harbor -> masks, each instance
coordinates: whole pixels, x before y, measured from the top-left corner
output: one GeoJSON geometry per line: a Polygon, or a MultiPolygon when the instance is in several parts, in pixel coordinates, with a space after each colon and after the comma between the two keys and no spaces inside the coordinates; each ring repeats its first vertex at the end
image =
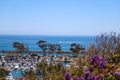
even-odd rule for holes
{"type": "Polygon", "coordinates": [[[12,53],[8,53],[6,54],[2,55],[0,61],[0,66],[6,70],[9,71],[9,75],[6,76],[6,80],[11,80],[18,79],[22,77],[24,77],[24,73],[27,71],[31,70],[32,69],[34,71],[36,71],[37,63],[46,62],[47,64],[54,63],[52,64],[61,63],[66,67],[69,68],[70,66],[70,64],[75,64],[75,59],[77,58],[73,57],[73,54],[47,54],[47,56],[43,56],[45,55],[41,53],[41,54],[36,55],[32,55],[24,53],[16,54],[18,53],[14,53],[10,54],[12,53]],[[14,79],[11,79],[12,78],[14,79]]]}

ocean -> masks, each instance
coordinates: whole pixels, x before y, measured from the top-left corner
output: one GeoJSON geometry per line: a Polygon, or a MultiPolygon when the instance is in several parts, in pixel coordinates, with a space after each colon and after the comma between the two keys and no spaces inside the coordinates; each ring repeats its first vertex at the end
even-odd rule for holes
{"type": "Polygon", "coordinates": [[[40,40],[44,40],[48,42],[48,43],[59,44],[62,46],[62,50],[68,50],[70,49],[70,45],[73,43],[77,43],[82,45],[85,49],[88,49],[89,45],[95,41],[95,36],[27,36],[23,35],[25,36],[21,35],[0,35],[0,50],[15,50],[15,48],[13,48],[12,43],[15,42],[20,42],[26,44],[24,45],[28,45],[30,50],[40,50],[40,49],[36,43],[40,40]]]}

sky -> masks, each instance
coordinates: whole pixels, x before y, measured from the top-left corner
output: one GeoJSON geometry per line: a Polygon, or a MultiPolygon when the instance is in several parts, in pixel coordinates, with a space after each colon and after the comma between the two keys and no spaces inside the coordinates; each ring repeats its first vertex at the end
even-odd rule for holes
{"type": "Polygon", "coordinates": [[[78,35],[87,36],[98,35],[101,33],[113,31],[118,32],[120,32],[120,0],[0,0],[0,35],[71,35],[80,36],[78,35]]]}

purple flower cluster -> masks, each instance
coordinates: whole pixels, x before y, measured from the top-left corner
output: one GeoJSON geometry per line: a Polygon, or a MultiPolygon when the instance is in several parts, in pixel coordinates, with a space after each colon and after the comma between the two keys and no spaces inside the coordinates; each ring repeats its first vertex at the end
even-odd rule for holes
{"type": "Polygon", "coordinates": [[[71,76],[70,77],[70,73],[66,73],[65,76],[65,78],[66,80],[70,80],[71,76]]]}
{"type": "Polygon", "coordinates": [[[120,72],[115,72],[115,76],[119,79],[120,79],[120,72]]]}
{"type": "Polygon", "coordinates": [[[73,80],[78,80],[78,78],[79,77],[75,76],[74,75],[73,80]]]}
{"type": "Polygon", "coordinates": [[[84,77],[80,77],[78,80],[85,80],[84,77]]]}
{"type": "MultiPolygon", "coordinates": [[[[78,76],[74,76],[72,80],[99,80],[103,77],[100,75],[90,75],[93,74],[89,71],[86,71],[83,77],[81,76],[79,79],[78,76]]],[[[65,75],[65,79],[67,80],[71,80],[71,78],[70,73],[66,73],[65,75]]]]}
{"type": "Polygon", "coordinates": [[[87,71],[86,73],[85,71],[84,78],[86,80],[98,80],[102,77],[99,75],[90,75],[93,74],[89,71],[87,71]]]}
{"type": "Polygon", "coordinates": [[[22,80],[28,80],[25,76],[22,80]]]}
{"type": "Polygon", "coordinates": [[[96,55],[94,56],[93,56],[90,63],[93,65],[94,65],[95,69],[96,67],[101,68],[106,68],[106,61],[100,56],[96,55]]]}
{"type": "MultiPolygon", "coordinates": [[[[87,71],[83,74],[84,75],[78,78],[78,76],[71,77],[70,74],[71,73],[66,73],[65,75],[65,79],[68,80],[103,80],[103,76],[104,77],[102,73],[96,74],[93,72],[94,68],[103,69],[103,68],[106,69],[107,68],[106,65],[106,60],[105,62],[104,58],[100,57],[102,56],[96,55],[94,56],[93,56],[90,62],[90,64],[94,67],[91,67],[87,70],[89,71],[87,71]]],[[[120,72],[116,72],[115,75],[119,80],[120,78],[120,72]]],[[[113,65],[112,67],[114,67],[113,65]]]]}
{"type": "Polygon", "coordinates": [[[92,72],[89,71],[85,72],[84,78],[87,80],[91,73],[92,72]]]}

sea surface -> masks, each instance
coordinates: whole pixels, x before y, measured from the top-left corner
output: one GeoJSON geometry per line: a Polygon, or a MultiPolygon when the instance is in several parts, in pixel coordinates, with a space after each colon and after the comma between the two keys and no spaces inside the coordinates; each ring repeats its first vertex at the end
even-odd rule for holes
{"type": "Polygon", "coordinates": [[[15,50],[15,48],[13,48],[12,43],[15,42],[19,42],[23,43],[28,46],[30,50],[40,50],[40,49],[36,43],[40,40],[44,40],[48,42],[49,43],[60,44],[62,46],[62,50],[68,50],[70,49],[70,45],[73,43],[77,43],[82,45],[85,49],[88,49],[89,45],[95,41],[95,36],[27,36],[23,35],[25,36],[21,35],[0,35],[0,50],[15,50]]]}

